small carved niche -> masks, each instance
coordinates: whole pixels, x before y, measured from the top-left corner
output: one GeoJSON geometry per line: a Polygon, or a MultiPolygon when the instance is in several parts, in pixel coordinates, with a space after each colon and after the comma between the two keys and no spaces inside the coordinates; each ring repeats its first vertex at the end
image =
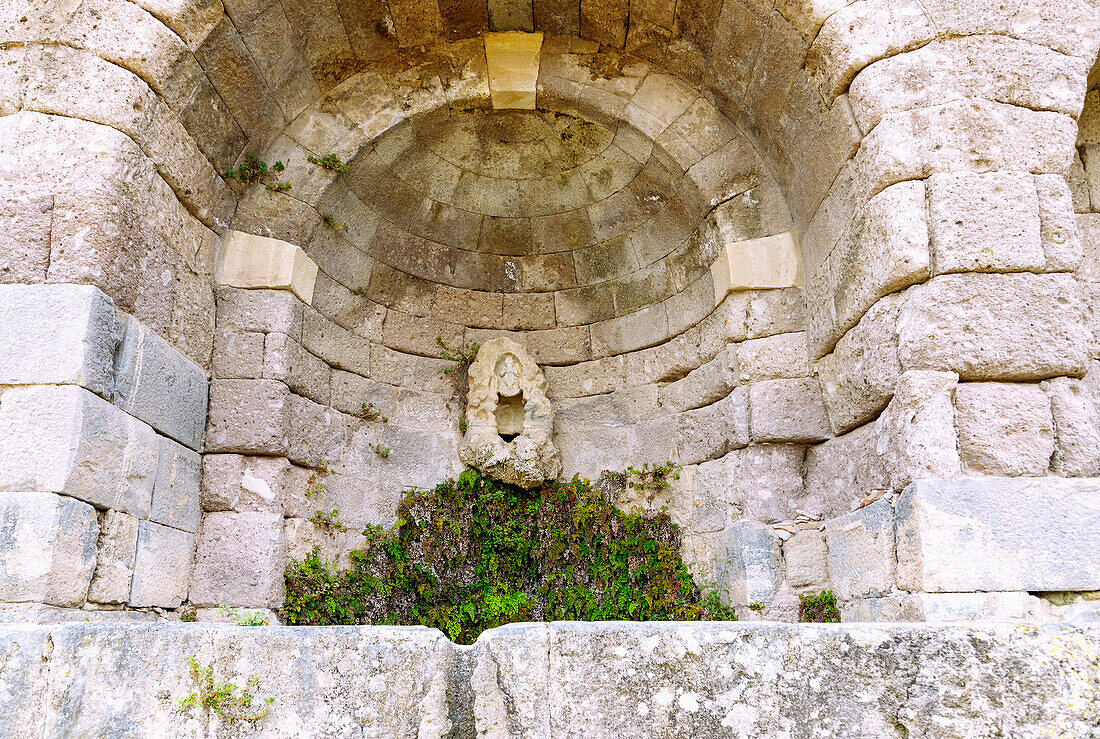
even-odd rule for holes
{"type": "Polygon", "coordinates": [[[524,400],[520,379],[521,366],[517,357],[510,353],[506,353],[499,358],[494,369],[494,373],[497,379],[498,400],[495,414],[497,423],[497,432],[505,442],[510,442],[523,433],[526,404],[524,400]]]}

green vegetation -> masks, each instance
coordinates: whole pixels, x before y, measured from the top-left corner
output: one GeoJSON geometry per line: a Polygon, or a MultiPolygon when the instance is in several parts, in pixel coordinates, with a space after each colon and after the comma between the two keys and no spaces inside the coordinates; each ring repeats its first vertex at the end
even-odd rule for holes
{"type": "Polygon", "coordinates": [[[323,481],[324,476],[333,472],[328,460],[324,457],[320,457],[316,465],[316,470],[311,476],[308,481],[305,496],[311,498],[324,493],[326,491],[326,487],[323,481]]]}
{"type": "Polygon", "coordinates": [[[481,345],[475,342],[467,349],[460,347],[453,350],[448,347],[441,336],[437,336],[436,342],[440,349],[440,355],[442,359],[456,363],[444,370],[444,374],[457,378],[463,378],[476,357],[481,345]]]}
{"type": "Polygon", "coordinates": [[[319,548],[303,561],[292,561],[286,571],[286,603],[283,613],[288,624],[418,624],[438,628],[459,643],[472,643],[483,630],[514,621],[563,620],[733,620],[733,614],[712,594],[702,597],[680,556],[680,533],[665,512],[649,516],[638,510],[625,513],[614,508],[585,480],[548,484],[530,491],[501,483],[468,469],[456,480],[443,483],[431,491],[411,491],[399,506],[394,529],[367,528],[365,546],[352,554],[353,568],[342,573],[321,558],[319,548]]]}
{"type": "Polygon", "coordinates": [[[375,422],[388,423],[389,419],[383,415],[374,407],[372,403],[363,402],[362,405],[362,409],[360,417],[369,422],[375,422]]]}
{"type": "Polygon", "coordinates": [[[328,170],[338,172],[346,176],[348,173],[348,168],[338,155],[331,153],[319,158],[311,155],[307,157],[307,161],[328,170]]]}
{"type": "Polygon", "coordinates": [[[389,457],[392,451],[390,447],[385,446],[381,444],[375,444],[371,446],[371,447],[380,458],[385,459],[389,457]]]}
{"type": "Polygon", "coordinates": [[[322,225],[323,224],[325,228],[336,231],[342,229],[346,230],[346,225],[339,224],[331,212],[327,211],[323,211],[321,214],[322,225]]]}
{"type": "Polygon", "coordinates": [[[310,520],[316,527],[327,533],[338,531],[342,532],[347,530],[346,526],[340,521],[338,509],[333,509],[330,513],[319,509],[315,513],[310,520]]]}
{"type": "Polygon", "coordinates": [[[816,593],[809,593],[800,595],[800,612],[799,616],[800,622],[817,623],[840,623],[841,620],[836,598],[832,590],[827,590],[816,593]]]}
{"type": "Polygon", "coordinates": [[[682,466],[668,460],[665,464],[652,466],[648,463],[643,464],[642,468],[628,467],[627,470],[618,472],[604,471],[603,475],[612,480],[636,490],[658,492],[670,488],[671,484],[669,479],[678,480],[680,476],[678,470],[682,469],[682,466]]]}
{"type": "Polygon", "coordinates": [[[221,717],[229,721],[241,720],[251,722],[259,722],[267,715],[275,699],[271,697],[266,698],[260,707],[253,709],[254,698],[250,693],[259,684],[259,677],[255,675],[250,676],[245,687],[239,690],[233,682],[220,683],[213,681],[213,668],[201,666],[193,655],[187,661],[192,679],[198,688],[185,697],[176,699],[177,708],[182,712],[186,712],[197,706],[207,709],[211,709],[221,717]]]}
{"type": "Polygon", "coordinates": [[[755,612],[762,612],[766,607],[764,603],[759,601],[754,601],[748,605],[749,609],[755,612]]]}
{"type": "MultiPolygon", "coordinates": [[[[235,179],[243,185],[252,185],[265,178],[273,176],[278,173],[284,171],[285,167],[281,161],[276,163],[269,168],[267,164],[252,153],[247,153],[244,160],[238,168],[227,170],[226,179],[235,179]]],[[[272,182],[264,184],[267,189],[279,192],[289,190],[291,186],[287,183],[272,182]]]]}

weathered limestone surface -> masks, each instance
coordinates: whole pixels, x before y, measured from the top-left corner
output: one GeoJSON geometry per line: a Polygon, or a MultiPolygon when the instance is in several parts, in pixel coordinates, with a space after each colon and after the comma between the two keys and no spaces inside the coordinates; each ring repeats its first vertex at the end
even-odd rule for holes
{"type": "Polygon", "coordinates": [[[96,541],[99,529],[95,511],[91,506],[71,498],[44,492],[0,492],[0,601],[9,602],[31,601],[62,606],[78,606],[84,601],[96,562],[96,541]]]}
{"type": "Polygon", "coordinates": [[[99,514],[99,534],[96,565],[88,595],[90,601],[101,603],[126,603],[130,597],[139,533],[139,520],[127,514],[110,510],[99,514]]]}
{"type": "Polygon", "coordinates": [[[1054,478],[1003,478],[924,482],[915,482],[905,490],[897,506],[898,586],[906,590],[932,592],[1011,591],[1087,591],[1100,589],[1100,561],[1095,544],[1100,518],[1095,481],[1054,478]]]}
{"type": "Polygon", "coordinates": [[[964,472],[971,475],[998,475],[1002,476],[1041,475],[1048,471],[1055,447],[1050,400],[1039,385],[1006,383],[960,383],[955,390],[956,421],[960,456],[964,472]]]}
{"type": "Polygon", "coordinates": [[[194,691],[186,658],[214,668],[214,680],[242,684],[256,674],[255,700],[275,697],[269,715],[257,728],[267,737],[358,736],[440,738],[451,734],[524,737],[832,735],[893,736],[899,727],[914,736],[972,736],[1006,730],[1020,736],[1088,736],[1097,699],[1091,679],[1100,660],[1100,629],[1091,625],[1026,627],[1004,624],[933,626],[911,624],[805,625],[722,623],[559,623],[515,624],[486,632],[474,647],[456,647],[435,630],[393,627],[239,627],[228,625],[117,625],[7,626],[0,629],[0,677],[8,689],[0,694],[0,733],[13,737],[160,734],[193,738],[238,736],[241,727],[198,711],[181,714],[172,700],[194,691]]]}
{"type": "Polygon", "coordinates": [[[35,384],[77,384],[103,396],[107,394],[113,371],[114,354],[122,335],[122,324],[112,303],[98,288],[87,285],[16,285],[0,285],[0,345],[5,349],[0,355],[0,384],[9,385],[35,384]]]}
{"type": "Polygon", "coordinates": [[[283,535],[283,519],[281,514],[254,512],[217,512],[204,515],[198,540],[196,561],[189,594],[189,601],[197,606],[280,607],[283,596],[283,571],[285,563],[285,541],[283,535]]]}
{"type": "Polygon", "coordinates": [[[138,526],[137,549],[129,604],[136,607],[160,606],[166,608],[177,608],[187,597],[195,546],[195,535],[148,521],[141,521],[138,526]]]}
{"type": "Polygon", "coordinates": [[[166,438],[159,437],[160,448],[157,474],[153,490],[150,518],[154,522],[197,534],[201,517],[200,494],[201,456],[195,452],[166,438]]]}
{"type": "Polygon", "coordinates": [[[718,569],[718,582],[722,583],[726,602],[734,606],[747,606],[754,603],[769,603],[778,585],[780,577],[780,542],[767,525],[752,521],[738,521],[726,527],[719,538],[718,569]]]}
{"type": "Polygon", "coordinates": [[[867,596],[877,596],[889,591],[894,583],[896,566],[894,511],[888,499],[881,499],[852,513],[826,522],[826,536],[828,544],[828,566],[833,585],[838,597],[845,600],[867,596]]]}

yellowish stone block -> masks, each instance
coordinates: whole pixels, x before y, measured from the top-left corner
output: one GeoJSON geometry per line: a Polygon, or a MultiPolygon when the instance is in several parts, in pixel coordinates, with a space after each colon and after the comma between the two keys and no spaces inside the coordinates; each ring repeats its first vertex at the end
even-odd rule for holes
{"type": "Polygon", "coordinates": [[[534,109],[536,86],[539,70],[541,49],[543,38],[543,33],[503,32],[485,34],[484,38],[489,86],[494,109],[534,109]]]}
{"type": "Polygon", "coordinates": [[[782,288],[800,286],[804,283],[804,271],[801,256],[794,232],[785,232],[780,234],[728,244],[711,266],[716,305],[721,303],[729,292],[738,290],[782,288]]]}
{"type": "Polygon", "coordinates": [[[218,285],[242,288],[287,290],[293,293],[306,304],[311,304],[318,268],[299,246],[281,240],[235,231],[228,231],[216,264],[215,279],[218,285]]]}

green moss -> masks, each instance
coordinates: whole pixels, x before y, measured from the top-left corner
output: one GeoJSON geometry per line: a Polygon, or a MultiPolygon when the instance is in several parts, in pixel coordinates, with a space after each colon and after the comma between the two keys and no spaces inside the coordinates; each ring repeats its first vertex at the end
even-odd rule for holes
{"type": "Polygon", "coordinates": [[[459,643],[472,643],[483,630],[514,621],[567,620],[733,620],[733,614],[714,597],[703,597],[680,557],[680,533],[665,512],[649,516],[638,510],[627,513],[615,509],[585,480],[548,484],[531,492],[495,481],[469,469],[456,480],[443,483],[431,491],[412,491],[398,508],[398,524],[392,529],[368,528],[366,545],[352,556],[354,567],[343,573],[321,559],[318,549],[303,561],[292,561],[287,569],[285,617],[288,624],[418,624],[438,628],[459,643]]]}
{"type": "Polygon", "coordinates": [[[800,622],[817,623],[840,623],[841,620],[836,598],[832,590],[827,590],[816,593],[809,593],[800,595],[800,622]]]}

